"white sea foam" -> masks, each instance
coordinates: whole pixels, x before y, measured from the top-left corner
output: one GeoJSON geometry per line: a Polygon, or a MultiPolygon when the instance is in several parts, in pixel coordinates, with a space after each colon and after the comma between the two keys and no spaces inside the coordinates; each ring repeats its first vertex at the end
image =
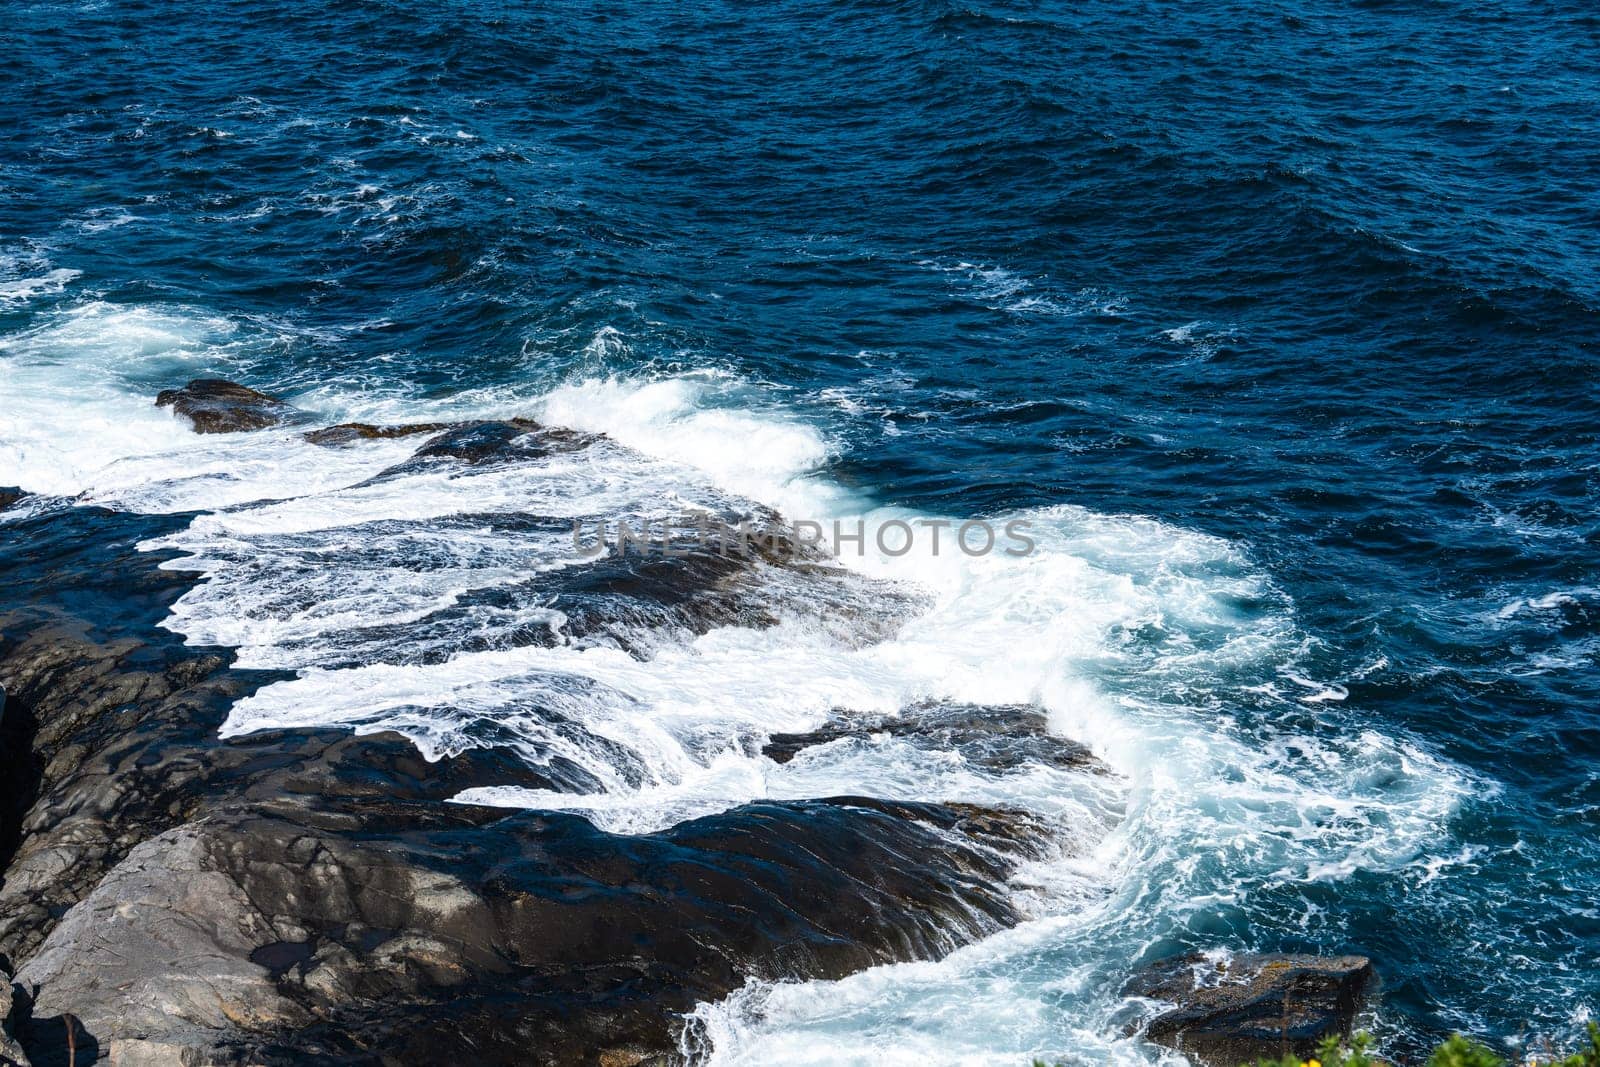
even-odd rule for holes
{"type": "Polygon", "coordinates": [[[1161,331],[1160,336],[1170,342],[1190,348],[1194,353],[1197,360],[1203,361],[1214,357],[1223,345],[1234,339],[1235,329],[1219,326],[1203,321],[1193,321],[1182,325],[1161,331]]]}
{"type": "Polygon", "coordinates": [[[645,382],[613,378],[581,380],[555,389],[538,405],[539,418],[546,423],[605,433],[637,451],[703,472],[718,487],[802,515],[820,514],[840,498],[837,489],[804,476],[831,457],[834,448],[814,426],[776,414],[755,412],[736,405],[753,391],[726,376],[707,373],[645,382]]]}
{"type": "MultiPolygon", "coordinates": [[[[1429,850],[1466,789],[1456,771],[1423,754],[1374,736],[1329,744],[1288,737],[1258,752],[1249,738],[1200,732],[1178,715],[1122,701],[1114,714],[1125,754],[1138,753],[1124,819],[1076,868],[1048,872],[1057,885],[1079,874],[1083,890],[1050,902],[1052,913],[940,961],[878,968],[838,981],[791,984],[752,983],[724,1001],[697,1009],[686,1047],[708,1064],[973,1064],[1046,1059],[1122,1064],[1150,1062],[1161,1053],[1122,1035],[1133,1009],[1118,990],[1141,954],[1186,930],[1228,940],[1251,895],[1370,870],[1394,872],[1429,861],[1429,850]]],[[[1308,933],[1325,919],[1307,904],[1308,933]]]]}
{"type": "Polygon", "coordinates": [[[23,488],[42,493],[76,496],[102,479],[115,482],[117,465],[157,455],[192,451],[197,437],[152,404],[153,394],[139,387],[152,380],[180,381],[210,364],[231,341],[235,329],[231,322],[168,310],[89,303],[55,317],[27,332],[0,339],[0,391],[8,399],[0,413],[0,470],[11,472],[23,488]]]}
{"type": "Polygon", "coordinates": [[[81,271],[65,268],[56,268],[41,276],[6,280],[0,280],[0,302],[15,303],[24,303],[41,294],[53,294],[62,292],[69,283],[82,275],[81,271]]]}
{"type": "Polygon", "coordinates": [[[1044,279],[1030,279],[1012,270],[999,266],[988,266],[962,261],[954,264],[923,260],[920,265],[940,272],[960,282],[974,300],[989,309],[1023,315],[1044,315],[1068,317],[1090,315],[1113,317],[1123,315],[1127,303],[1122,297],[1095,288],[1082,288],[1070,293],[1058,291],[1044,279]]]}
{"type": "MultiPolygon", "coordinates": [[[[320,389],[294,399],[329,418],[395,422],[512,413],[609,435],[615,445],[484,465],[422,464],[378,476],[415,450],[417,440],[362,442],[344,450],[310,447],[291,430],[199,438],[150,405],[153,386],[224,370],[257,342],[243,326],[188,311],[89,305],[3,343],[0,458],[24,486],[140,510],[209,510],[156,547],[176,548],[208,578],[176,603],[167,624],[196,642],[237,645],[241,664],[298,671],[235,705],[224,732],[337,724],[405,732],[432,756],[497,738],[537,762],[563,761],[590,776],[590,794],[479,790],[461,800],[579,810],[615,831],[644,832],[760,797],[794,798],[852,793],[1027,807],[1063,830],[1063,853],[1022,871],[1017,888],[1034,920],[940,961],[879,968],[836,982],[752,986],[695,1012],[694,1054],[715,1063],[987,1063],[1039,1053],[1132,1064],[1153,1054],[1119,1035],[1127,1010],[1116,984],[1142,952],[1184,934],[1236,936],[1250,895],[1340,881],[1361,870],[1421,870],[1470,783],[1458,768],[1378,732],[1344,732],[1308,717],[1349,691],[1309,668],[1291,603],[1237,545],[1147,518],[1101,514],[1066,505],[989,518],[1026,521],[1038,547],[1030,556],[845,555],[842,575],[769,568],[756,574],[777,625],[664,636],[645,652],[562,639],[565,618],[536,593],[548,573],[573,564],[559,520],[582,515],[649,515],[751,499],[806,518],[919,518],[846,492],[824,474],[839,445],[817,427],[739,379],[709,373],[654,379],[587,377],[550,390],[487,389],[442,402],[320,389]],[[1102,778],[1037,766],[1000,774],[899,738],[857,738],[814,747],[782,766],[758,755],[765,734],[815,728],[841,708],[886,715],[921,700],[1038,704],[1055,732],[1086,744],[1116,772],[1102,778]],[[498,643],[499,633],[544,627],[547,641],[498,643]],[[920,590],[911,609],[888,589],[920,590]]],[[[1298,921],[1308,935],[1330,920],[1308,900],[1298,921]]]]}
{"type": "Polygon", "coordinates": [[[1581,605],[1585,599],[1595,596],[1597,590],[1591,587],[1580,587],[1568,590],[1558,590],[1547,593],[1517,599],[1505,605],[1496,612],[1496,618],[1502,620],[1512,619],[1524,614],[1548,614],[1553,613],[1564,607],[1581,605]]]}
{"type": "MultiPolygon", "coordinates": [[[[1028,522],[1039,549],[1027,557],[910,554],[846,560],[859,574],[924,589],[930,600],[887,640],[854,646],[802,607],[803,592],[770,590],[788,620],[768,629],[725,628],[658,648],[643,660],[612,648],[557,645],[462,653],[442,662],[382,663],[305,673],[238,703],[228,731],[341,723],[404,730],[435,753],[469,745],[482,723],[492,720],[527,747],[579,762],[611,787],[583,797],[500,789],[463,799],[581,810],[610,828],[638,833],[759,797],[814,796],[848,790],[905,798],[965,800],[1030,807],[1077,831],[1080,851],[1100,856],[1099,878],[1120,865],[1168,925],[1230,906],[1228,885],[1249,883],[1194,850],[1215,849],[1262,881],[1313,882],[1414,862],[1449,817],[1464,788],[1454,769],[1374,733],[1346,739],[1237,726],[1230,713],[1233,703],[1287,707],[1338,699],[1344,687],[1310,678],[1297,664],[1304,645],[1286,600],[1248,558],[1226,542],[1150,520],[1062,506],[1011,516],[1028,522]],[[932,753],[892,740],[835,743],[779,767],[752,753],[767,732],[814,729],[838,707],[880,715],[926,699],[1042,705],[1059,732],[1087,743],[1123,776],[1097,783],[1039,772],[997,778],[966,766],[957,753],[932,753]],[[585,752],[526,708],[551,705],[603,744],[585,752]],[[1287,696],[1260,682],[1275,677],[1294,683],[1287,696]],[[608,765],[618,750],[630,753],[625,775],[608,765]]],[[[707,405],[744,387],[712,376],[657,381],[589,380],[563,386],[533,407],[546,420],[602,431],[662,459],[612,469],[602,482],[621,499],[694,498],[696,476],[787,507],[849,508],[857,503],[811,471],[831,453],[827,438],[794,417],[707,405]]],[[[458,487],[409,483],[391,488],[462,508],[469,498],[558,514],[599,509],[604,498],[554,468],[523,473],[559,485],[569,508],[526,487],[518,499],[486,489],[450,503],[458,487]]],[[[369,490],[336,492],[326,506],[306,500],[217,517],[217,528],[299,530],[369,490]]],[[[213,608],[215,618],[252,618],[247,582],[213,608]]],[[[252,662],[270,662],[272,636],[245,639],[252,662]]],[[[910,515],[894,509],[865,509],[868,523],[910,515]]],[[[870,613],[871,600],[844,601],[844,610],[870,613]]],[[[1085,877],[1081,869],[1052,879],[1069,885],[1085,877]]]]}
{"type": "Polygon", "coordinates": [[[178,307],[130,306],[93,302],[62,311],[31,330],[0,339],[0,391],[8,400],[0,414],[0,468],[27,490],[146,513],[227,507],[264,498],[287,497],[358,481],[410,450],[386,442],[365,450],[327,450],[305,443],[293,429],[224,436],[197,435],[170,411],[153,405],[156,392],[195,377],[227,375],[271,349],[278,337],[225,318],[178,307]]]}

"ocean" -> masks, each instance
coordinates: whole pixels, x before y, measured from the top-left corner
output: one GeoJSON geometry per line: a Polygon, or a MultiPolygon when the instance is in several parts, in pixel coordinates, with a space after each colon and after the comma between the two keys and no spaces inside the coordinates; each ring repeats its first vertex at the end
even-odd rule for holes
{"type": "Polygon", "coordinates": [[[1023,873],[1027,923],[934,960],[879,967],[834,982],[759,982],[693,1013],[689,1049],[706,1064],[1154,1062],[1158,1051],[1127,1035],[1122,980],[1137,963],[1191,949],[1365,952],[1382,978],[1382,999],[1362,1024],[1401,1051],[1464,1028],[1506,1043],[1574,1033],[1600,999],[1600,417],[1600,15],[1583,4],[1399,0],[1155,3],[394,4],[10,3],[0,33],[8,59],[0,124],[0,481],[32,492],[0,526],[85,505],[182,519],[145,546],[204,576],[172,608],[166,628],[285,675],[234,705],[223,733],[331,726],[402,731],[431,756],[491,743],[582,770],[586,793],[493,790],[466,800],[580,812],[608,830],[645,833],[759,798],[868,796],[1020,807],[1059,827],[1067,847],[1023,873]],[[1021,521],[1038,544],[1029,554],[845,552],[860,589],[784,572],[753,592],[762,614],[703,630],[622,617],[606,641],[560,638],[578,605],[568,524],[587,516],[646,519],[733,501],[816,522],[1021,521]],[[417,449],[405,438],[322,448],[283,428],[203,437],[151,402],[160,389],[220,377],[280,396],[321,424],[521,417],[608,436],[596,449],[478,470],[375,479],[417,449]],[[1040,765],[991,774],[947,753],[890,742],[831,744],[780,766],[750,739],[819,726],[838,708],[885,715],[925,701],[1034,705],[1114,772],[1091,778],[1040,765]]]}

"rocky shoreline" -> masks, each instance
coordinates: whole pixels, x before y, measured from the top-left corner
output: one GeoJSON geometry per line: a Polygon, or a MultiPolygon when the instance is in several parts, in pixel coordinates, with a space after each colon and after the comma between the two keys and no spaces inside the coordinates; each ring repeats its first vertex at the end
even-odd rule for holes
{"type": "MultiPolygon", "coordinates": [[[[505,748],[481,747],[430,763],[399,734],[314,730],[260,732],[223,741],[218,731],[233,702],[283,675],[233,669],[230,650],[189,647],[158,624],[195,577],[134,546],[188,520],[75,506],[0,523],[0,556],[11,595],[0,620],[0,969],[10,975],[0,1062],[157,1064],[654,1063],[678,1060],[683,1013],[752,979],[834,978],[886,962],[935,958],[1022,920],[1006,884],[1018,865],[1053,848],[1050,829],[1020,811],[854,797],[752,803],[645,835],[608,834],[580,816],[454,803],[463,790],[494,785],[581,792],[587,784],[554,765],[536,769],[505,748]]],[[[1181,1006],[1148,1022],[1147,1036],[1215,1064],[1348,1030],[1371,970],[1365,960],[1258,959],[1229,971],[1199,957],[1164,963],[1129,986],[1129,995],[1181,1006]]],[[[1039,716],[1021,708],[919,707],[889,719],[835,721],[810,734],[772,735],[765,753],[782,762],[808,747],[874,732],[960,751],[992,768],[1027,760],[1104,773],[1087,749],[1048,735],[1039,716]]],[[[608,603],[706,625],[741,616],[727,562],[692,560],[605,576],[608,603]]],[[[420,436],[413,461],[477,462],[508,448],[579,449],[584,437],[516,421],[412,427],[342,426],[310,431],[312,443],[336,446],[362,438],[420,436]]],[[[161,397],[200,432],[247,430],[297,418],[282,401],[230,383],[199,381],[161,397]]]]}

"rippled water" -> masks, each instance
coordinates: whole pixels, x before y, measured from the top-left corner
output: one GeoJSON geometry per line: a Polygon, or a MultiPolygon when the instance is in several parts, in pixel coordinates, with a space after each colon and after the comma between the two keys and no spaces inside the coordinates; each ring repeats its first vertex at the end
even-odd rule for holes
{"type": "Polygon", "coordinates": [[[952,956],[799,987],[757,987],[698,1013],[696,1046],[716,1063],[1000,1062],[1034,1053],[1139,1062],[1116,990],[1131,963],[1188,946],[1365,949],[1386,984],[1374,1029],[1399,1047],[1456,1026],[1504,1036],[1566,1032],[1600,996],[1600,539],[1595,518],[1596,372],[1600,298],[1600,19],[1580,5],[1421,3],[962,5],[943,3],[581,7],[222,4],[11,4],[0,139],[0,484],[124,509],[195,514],[162,541],[208,573],[167,622],[194,641],[238,646],[241,663],[299,672],[237,705],[227,729],[336,723],[402,728],[432,750],[499,742],[579,768],[584,796],[498,795],[497,803],[581,806],[608,827],[648,829],[751,798],[856,792],[1027,805],[1063,826],[1070,853],[1027,874],[1033,922],[952,956]],[[672,513],[685,504],[816,516],[1026,517],[1041,536],[1033,557],[862,558],[827,576],[763,573],[746,592],[763,621],[695,631],[640,617],[629,634],[566,641],[573,600],[559,519],[672,513]],[[414,439],[318,449],[288,430],[199,438],[149,403],[156,390],[207,374],[277,392],[325,422],[523,415],[612,436],[595,449],[479,468],[440,464],[397,472],[414,439]],[[1118,772],[1092,781],[1040,767],[999,777],[906,745],[837,745],[779,767],[752,752],[764,732],[815,727],[835,706],[883,714],[923,699],[1035,703],[1118,772]]]}

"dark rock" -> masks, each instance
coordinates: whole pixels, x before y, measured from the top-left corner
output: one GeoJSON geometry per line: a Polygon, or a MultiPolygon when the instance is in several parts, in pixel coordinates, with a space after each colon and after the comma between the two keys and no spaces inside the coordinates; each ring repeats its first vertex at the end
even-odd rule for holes
{"type": "MultiPolygon", "coordinates": [[[[449,530],[470,531],[469,542],[490,535],[507,543],[536,540],[573,553],[569,566],[530,573],[521,581],[482,583],[419,618],[374,620],[370,626],[352,625],[333,643],[320,634],[310,639],[315,647],[295,647],[326,669],[379,662],[433,663],[467,652],[562,643],[580,647],[605,644],[645,658],[663,644],[727,625],[766,627],[801,613],[833,631],[841,641],[865,644],[883,637],[904,620],[917,593],[854,574],[794,538],[774,512],[713,494],[705,511],[675,517],[670,555],[659,543],[667,534],[662,515],[650,526],[651,545],[617,549],[617,523],[594,515],[579,521],[524,512],[465,512],[427,519],[425,526],[402,519],[376,521],[363,527],[374,535],[374,552],[356,566],[376,569],[444,565],[453,552],[449,530]],[[719,537],[724,529],[746,529],[751,536],[726,548],[719,537]],[[425,535],[431,546],[420,562],[413,537],[425,535]],[[703,520],[705,536],[691,524],[703,520]]],[[[590,449],[610,462],[628,458],[628,451],[603,437],[547,427],[527,419],[453,423],[433,435],[411,456],[361,483],[369,487],[421,472],[450,476],[492,468],[509,468],[590,449]]],[[[212,558],[255,568],[277,555],[299,573],[301,546],[265,537],[214,547],[212,558]]]]}
{"type": "Polygon", "coordinates": [[[501,750],[476,750],[430,764],[407,739],[389,733],[360,738],[335,730],[262,733],[223,743],[215,737],[231,703],[273,675],[225,670],[227,659],[169,647],[161,664],[141,663],[156,651],[129,638],[97,643],[88,627],[74,621],[0,615],[0,670],[10,694],[1,728],[29,740],[11,753],[32,753],[31,766],[18,767],[12,783],[31,783],[32,798],[13,798],[9,809],[27,813],[10,836],[20,838],[0,886],[0,953],[20,961],[37,947],[61,915],[80,900],[140,842],[173,828],[220,800],[336,795],[344,804],[365,804],[368,798],[443,802],[465,789],[493,784],[547,789],[559,784],[501,750]]]}
{"type": "Polygon", "coordinates": [[[381,472],[369,481],[375,483],[397,476],[428,470],[441,461],[477,466],[530,462],[553,455],[581,450],[602,439],[599,435],[588,434],[563,428],[545,427],[532,420],[520,418],[501,420],[481,420],[447,424],[406,460],[381,472]]]}
{"type": "Polygon", "coordinates": [[[156,398],[156,407],[169,407],[190,421],[195,431],[203,434],[236,432],[263,429],[286,421],[293,413],[293,409],[279,399],[235,383],[219,379],[194,379],[182,388],[163,390],[156,398]]]}
{"type": "Polygon", "coordinates": [[[0,684],[6,692],[0,735],[0,956],[25,959],[59,919],[138,843],[185,821],[216,798],[336,792],[353,799],[384,792],[440,802],[473,785],[512,784],[544,789],[559,785],[502,751],[478,750],[429,764],[410,742],[392,734],[358,739],[341,730],[259,734],[224,743],[216,735],[232,703],[280,674],[229,670],[226,651],[187,648],[182,637],[159,628],[172,602],[189,587],[193,576],[159,567],[169,554],[138,552],[134,545],[183,521],[82,509],[0,527],[0,552],[11,611],[0,612],[0,684]],[[46,601],[94,614],[93,626],[46,601]]]}
{"type": "Polygon", "coordinates": [[[289,798],[204,817],[137,846],[62,923],[24,969],[21,980],[41,988],[37,1012],[73,1011],[101,1039],[156,1035],[173,1026],[237,1044],[253,1033],[293,1060],[305,1054],[354,1055],[359,1044],[376,1040],[413,1062],[476,1051],[492,1062],[515,1062],[519,1049],[539,1049],[539,1062],[575,1062],[606,1042],[659,1050],[671,1046],[673,1012],[734,989],[745,976],[836,975],[887,960],[934,955],[1016,919],[999,888],[1010,866],[998,850],[960,846],[946,836],[974,819],[999,819],[1002,844],[1038,848],[1037,827],[977,811],[861,800],[754,806],[637,839],[604,834],[580,818],[396,801],[375,795],[348,806],[289,798]],[[325,1019],[304,1034],[281,1031],[325,1019]]]}
{"type": "MultiPolygon", "coordinates": [[[[66,738],[86,716],[115,728],[114,710],[126,692],[146,692],[145,685],[157,685],[158,670],[142,671],[140,666],[166,663],[169,654],[181,648],[181,638],[157,628],[172,602],[192,584],[192,575],[158,568],[171,554],[138,552],[138,541],[168,532],[185,521],[180,517],[136,516],[83,507],[0,525],[0,574],[11,610],[0,615],[0,658],[11,660],[14,670],[0,669],[0,683],[9,691],[0,725],[0,869],[9,862],[17,846],[26,813],[49,784],[44,777],[47,765],[71,769],[72,752],[66,738]],[[57,623],[80,636],[52,655],[50,630],[57,623]],[[97,618],[92,628],[45,604],[61,605],[97,618]],[[20,642],[35,637],[31,651],[12,659],[20,642]],[[125,670],[115,672],[120,653],[126,655],[125,670]],[[35,705],[48,724],[42,733],[35,705]]],[[[7,952],[0,933],[0,956],[7,952]]]]}
{"type": "Polygon", "coordinates": [[[131,638],[96,640],[91,628],[75,620],[28,612],[0,616],[1,677],[7,688],[5,775],[7,825],[2,828],[8,864],[0,891],[0,953],[19,961],[38,945],[60,914],[85,895],[132,846],[182,819],[193,798],[190,788],[199,769],[192,755],[199,732],[216,729],[233,697],[248,690],[244,678],[213,677],[226,660],[193,656],[152,662],[151,649],[131,638]]]}
{"type": "Polygon", "coordinates": [[[0,510],[5,510],[31,494],[16,487],[0,486],[0,510]]]}
{"type": "Polygon", "coordinates": [[[273,1049],[279,1057],[353,1056],[359,1046],[381,1047],[401,1063],[471,1056],[478,1062],[580,1062],[606,1046],[668,1051],[675,1041],[676,1014],[731,991],[749,977],[833,977],[892,960],[933,957],[1018,919],[1001,888],[1010,866],[997,852],[961,845],[952,834],[967,816],[931,806],[846,800],[756,805],[636,838],[606,834],[577,816],[389,803],[379,820],[299,802],[217,812],[141,844],[65,919],[17,978],[40,989],[35,1013],[73,1012],[101,1041],[156,1035],[175,1025],[273,1049]]]}
{"type": "Polygon", "coordinates": [[[1132,978],[1123,993],[1169,1003],[1175,1007],[1150,1020],[1144,1034],[1149,1040],[1174,1048],[1212,1067],[1231,1067],[1288,1054],[1307,1058],[1327,1035],[1348,1035],[1373,971],[1369,960],[1362,956],[1325,957],[1295,954],[1242,954],[1224,959],[1198,953],[1155,962],[1132,978]]]}
{"type": "MultiPolygon", "coordinates": [[[[707,632],[718,627],[735,625],[758,629],[778,625],[784,605],[774,597],[771,563],[763,558],[721,554],[716,547],[695,547],[682,556],[647,555],[635,552],[609,553],[559,575],[560,587],[543,601],[564,614],[566,639],[579,644],[607,644],[641,655],[648,654],[653,640],[707,632]]],[[[812,568],[810,609],[844,623],[858,623],[865,634],[874,620],[861,618],[855,608],[868,603],[910,602],[910,596],[885,582],[868,592],[864,580],[841,568],[812,568]]]]}
{"type": "Polygon", "coordinates": [[[595,436],[561,428],[547,428],[532,420],[515,418],[507,420],[460,423],[426,444],[413,454],[413,459],[449,459],[468,464],[479,464],[498,461],[525,461],[559,453],[580,450],[595,442],[595,436]]]}
{"type": "Polygon", "coordinates": [[[0,1067],[29,1067],[29,1061],[21,1045],[14,1036],[14,994],[11,976],[5,970],[0,970],[0,1067]]]}
{"type": "Polygon", "coordinates": [[[216,732],[233,701],[278,675],[229,669],[225,651],[192,648],[156,625],[187,581],[132,545],[179,519],[73,510],[58,531],[41,519],[0,527],[0,556],[15,609],[0,615],[0,680],[8,689],[0,760],[12,840],[0,893],[0,947],[28,996],[20,1033],[36,1065],[66,1064],[69,1031],[81,1063],[103,1053],[114,1063],[512,1063],[635,1062],[672,1052],[682,1013],[753,978],[835,977],[888,961],[935,957],[1019,920],[1005,885],[1018,860],[1047,848],[1045,830],[1026,816],[959,805],[906,804],[861,798],[753,804],[646,836],[609,835],[580,817],[450,803],[462,789],[490,785],[571,788],[557,773],[528,767],[505,750],[474,750],[430,764],[402,737],[326,731],[274,732],[221,741],[216,732]]]}
{"type": "Polygon", "coordinates": [[[358,440],[391,439],[423,434],[436,433],[450,428],[452,424],[444,423],[425,423],[381,426],[362,423],[345,423],[309,431],[302,435],[308,443],[326,446],[342,446],[358,440]]]}
{"type": "Polygon", "coordinates": [[[847,739],[867,741],[880,736],[895,738],[920,747],[961,753],[974,765],[1000,772],[1036,763],[1103,773],[1106,768],[1083,745],[1049,733],[1046,715],[1036,707],[1021,705],[998,706],[930,703],[909,706],[893,717],[851,715],[838,711],[835,718],[812,732],[772,734],[761,751],[776,762],[785,764],[807,748],[847,739]]]}

